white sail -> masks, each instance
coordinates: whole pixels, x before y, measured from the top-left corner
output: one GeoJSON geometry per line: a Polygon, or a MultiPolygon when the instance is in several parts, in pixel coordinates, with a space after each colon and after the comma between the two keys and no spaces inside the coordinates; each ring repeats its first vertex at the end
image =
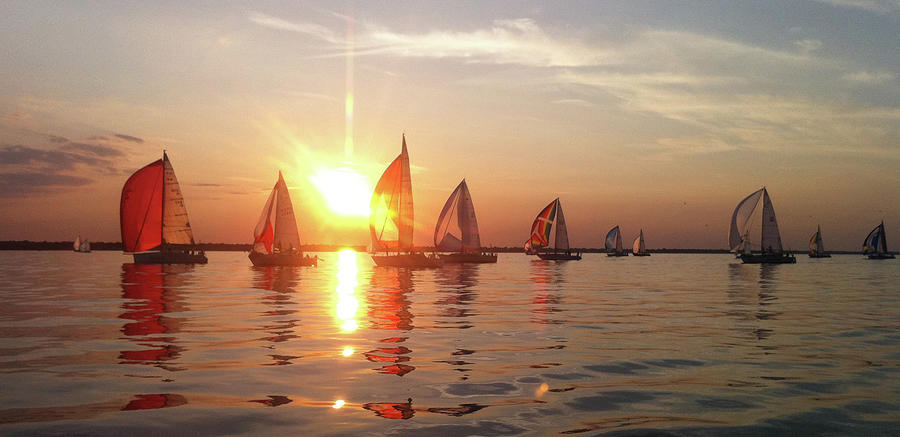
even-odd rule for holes
{"type": "Polygon", "coordinates": [[[818,254],[822,254],[825,252],[821,233],[820,226],[817,226],[816,239],[816,253],[818,254]]]}
{"type": "Polygon", "coordinates": [[[450,196],[444,206],[436,225],[434,235],[434,242],[437,250],[455,252],[479,252],[481,246],[480,237],[472,199],[464,179],[456,188],[450,196]]]}
{"type": "Polygon", "coordinates": [[[90,242],[89,240],[84,240],[80,248],[80,251],[85,252],[89,252],[91,251],[90,242]]]}
{"type": "Polygon", "coordinates": [[[633,244],[633,253],[644,253],[646,250],[642,231],[641,229],[639,235],[634,241],[633,244]]]}
{"type": "Polygon", "coordinates": [[[621,249],[621,238],[619,235],[619,228],[620,227],[616,226],[610,230],[606,236],[605,245],[606,251],[608,252],[621,249]],[[618,248],[617,245],[617,240],[618,242],[618,248]]]}
{"type": "Polygon", "coordinates": [[[733,253],[739,250],[746,251],[748,244],[743,240],[747,234],[751,216],[759,203],[759,199],[765,189],[763,188],[749,195],[738,204],[733,213],[729,234],[729,247],[733,253]]]}
{"type": "Polygon", "coordinates": [[[275,212],[274,247],[283,250],[300,250],[301,243],[291,199],[285,181],[279,171],[279,179],[276,185],[277,197],[275,212]]]}
{"type": "Polygon", "coordinates": [[[562,209],[561,204],[557,198],[557,208],[558,208],[556,221],[556,225],[555,248],[558,250],[569,250],[569,244],[567,232],[567,228],[562,209]]]}
{"type": "Polygon", "coordinates": [[[761,245],[762,250],[769,253],[783,253],[782,244],[773,205],[767,192],[764,187],[763,190],[762,232],[761,245]]]}
{"type": "Polygon", "coordinates": [[[162,230],[162,241],[166,244],[194,244],[192,232],[182,193],[173,168],[166,154],[164,152],[164,180],[162,230]]]}
{"type": "Polygon", "coordinates": [[[864,241],[863,248],[863,254],[877,254],[881,255],[887,253],[886,241],[883,222],[877,226],[869,233],[864,241]]]}
{"type": "Polygon", "coordinates": [[[77,236],[73,243],[73,250],[78,251],[80,250],[82,243],[82,241],[80,236],[81,235],[77,236]]]}

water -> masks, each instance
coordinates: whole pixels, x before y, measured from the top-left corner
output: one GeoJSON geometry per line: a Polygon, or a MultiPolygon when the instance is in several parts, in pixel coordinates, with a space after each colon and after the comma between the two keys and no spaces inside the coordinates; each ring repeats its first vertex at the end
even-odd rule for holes
{"type": "Polygon", "coordinates": [[[729,255],[656,255],[642,259],[586,254],[583,262],[546,263],[520,254],[502,254],[498,264],[411,271],[373,267],[367,254],[323,254],[319,268],[257,269],[240,253],[211,253],[208,266],[135,266],[121,253],[5,252],[0,258],[0,434],[7,435],[439,435],[541,435],[646,434],[661,430],[682,435],[738,434],[897,435],[900,426],[900,261],[870,261],[851,255],[815,260],[799,257],[797,265],[757,266],[736,264],[729,255]]]}

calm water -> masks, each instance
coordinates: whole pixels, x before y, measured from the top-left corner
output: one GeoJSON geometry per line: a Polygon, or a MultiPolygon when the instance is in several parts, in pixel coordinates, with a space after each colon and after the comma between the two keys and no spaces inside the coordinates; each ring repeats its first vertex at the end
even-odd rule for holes
{"type": "Polygon", "coordinates": [[[367,254],[323,254],[319,268],[254,269],[243,253],[211,253],[207,266],[136,266],[120,253],[4,252],[0,254],[0,434],[321,435],[539,435],[646,434],[661,430],[682,435],[738,434],[883,435],[900,434],[900,261],[868,261],[848,254],[818,261],[799,256],[797,265],[755,266],[736,264],[729,255],[656,255],[641,259],[587,254],[582,262],[546,263],[520,254],[503,254],[498,264],[412,271],[373,267],[367,254]]]}

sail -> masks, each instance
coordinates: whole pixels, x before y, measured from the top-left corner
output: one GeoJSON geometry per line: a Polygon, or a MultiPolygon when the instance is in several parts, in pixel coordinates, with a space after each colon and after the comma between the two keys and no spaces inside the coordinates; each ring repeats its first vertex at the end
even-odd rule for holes
{"type": "Polygon", "coordinates": [[[531,250],[549,246],[550,233],[552,225],[557,213],[558,198],[549,204],[538,214],[533,223],[530,236],[531,250]]]}
{"type": "Polygon", "coordinates": [[[84,240],[80,248],[80,250],[86,252],[90,252],[91,250],[90,241],[88,240],[84,240]]]}
{"type": "Polygon", "coordinates": [[[167,244],[194,244],[194,241],[190,224],[182,193],[173,168],[166,154],[164,152],[164,183],[163,202],[162,235],[163,241],[167,244]]]}
{"type": "Polygon", "coordinates": [[[820,227],[817,226],[817,230],[816,234],[817,238],[816,245],[817,253],[821,254],[825,254],[824,248],[823,239],[822,239],[820,227]]]}
{"type": "Polygon", "coordinates": [[[73,243],[73,250],[77,251],[80,250],[82,243],[82,241],[80,236],[81,235],[77,236],[73,243]]]}
{"type": "Polygon", "coordinates": [[[278,183],[275,184],[265,204],[258,222],[254,230],[254,241],[252,251],[271,254],[273,252],[274,238],[274,224],[272,218],[276,197],[276,193],[278,189],[278,183]]]}
{"type": "Polygon", "coordinates": [[[279,179],[276,185],[276,192],[277,202],[274,208],[275,212],[274,247],[285,251],[293,249],[299,251],[301,243],[292,203],[287,186],[280,172],[279,173],[279,179]]]}
{"type": "Polygon", "coordinates": [[[732,252],[734,252],[740,249],[745,249],[747,245],[742,245],[745,236],[748,230],[751,215],[758,205],[759,200],[764,188],[749,195],[738,204],[733,213],[729,234],[729,246],[732,252]]]}
{"type": "Polygon", "coordinates": [[[162,209],[163,187],[163,160],[160,159],[140,169],[130,176],[123,187],[120,203],[120,226],[124,252],[139,252],[149,250],[160,246],[162,239],[162,209]]]}
{"type": "Polygon", "coordinates": [[[809,244],[809,254],[816,254],[820,253],[819,248],[820,245],[819,240],[819,229],[811,236],[809,244]]]}
{"type": "Polygon", "coordinates": [[[619,235],[619,228],[620,227],[616,226],[607,233],[605,243],[605,247],[608,253],[609,252],[621,250],[621,238],[619,235]]]}
{"type": "Polygon", "coordinates": [[[863,254],[883,254],[887,252],[886,241],[884,234],[883,222],[881,224],[875,227],[868,235],[864,241],[863,248],[863,254]]]}
{"type": "Polygon", "coordinates": [[[435,228],[434,237],[434,243],[437,250],[456,252],[476,252],[481,250],[480,238],[472,199],[464,179],[456,188],[446,202],[441,212],[435,228]]]}
{"type": "Polygon", "coordinates": [[[646,251],[644,241],[642,230],[641,230],[638,237],[634,240],[633,247],[632,246],[633,252],[634,253],[643,253],[646,251]]]}
{"type": "Polygon", "coordinates": [[[763,201],[762,224],[762,232],[761,247],[763,251],[773,253],[779,253],[783,252],[781,240],[773,205],[767,191],[763,187],[763,201]]]}
{"type": "Polygon", "coordinates": [[[401,153],[388,167],[382,175],[377,184],[371,200],[370,231],[374,251],[411,251],[413,244],[413,204],[408,152],[404,135],[401,153]]]}
{"type": "Polygon", "coordinates": [[[562,209],[558,199],[557,200],[558,210],[557,214],[556,225],[555,249],[560,250],[569,250],[569,243],[567,233],[567,228],[562,209]]]}

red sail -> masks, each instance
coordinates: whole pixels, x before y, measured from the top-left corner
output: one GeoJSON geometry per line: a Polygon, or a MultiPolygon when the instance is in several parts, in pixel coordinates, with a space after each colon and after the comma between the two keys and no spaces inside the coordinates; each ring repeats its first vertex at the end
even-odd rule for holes
{"type": "Polygon", "coordinates": [[[161,245],[162,237],[163,166],[163,160],[160,159],[140,169],[129,178],[123,187],[120,204],[120,219],[123,248],[125,252],[139,252],[152,249],[161,245]]]}

